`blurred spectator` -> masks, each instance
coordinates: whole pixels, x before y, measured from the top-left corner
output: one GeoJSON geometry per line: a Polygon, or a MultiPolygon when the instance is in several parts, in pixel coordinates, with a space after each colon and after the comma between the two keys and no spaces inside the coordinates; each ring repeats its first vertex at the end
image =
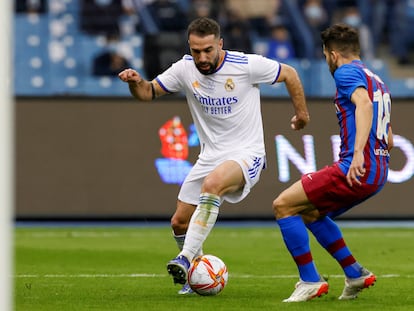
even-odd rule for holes
{"type": "Polygon", "coordinates": [[[356,6],[358,0],[336,0],[337,6],[336,4],[337,8],[337,9],[342,8],[344,8],[352,6],[356,6]]]}
{"type": "Polygon", "coordinates": [[[323,56],[321,47],[320,46],[320,32],[326,28],[330,23],[328,15],[326,9],[324,8],[322,0],[306,0],[303,6],[303,14],[307,23],[309,26],[312,33],[313,38],[315,45],[315,57],[320,58],[323,56]]]}
{"type": "Polygon", "coordinates": [[[122,1],[122,9],[123,13],[119,18],[118,22],[120,34],[120,37],[123,38],[129,37],[136,34],[137,32],[140,33],[142,32],[142,23],[138,14],[139,6],[136,0],[119,0],[122,1]]]}
{"type": "Polygon", "coordinates": [[[46,0],[16,0],[15,5],[15,12],[18,13],[45,13],[46,11],[46,0]]]}
{"type": "Polygon", "coordinates": [[[370,30],[375,51],[381,44],[385,44],[387,40],[387,34],[389,30],[389,23],[390,17],[389,12],[392,12],[392,6],[396,3],[392,0],[358,0],[357,5],[359,9],[362,21],[370,30]]]}
{"type": "Polygon", "coordinates": [[[240,16],[239,17],[237,12],[227,11],[226,18],[226,22],[222,30],[222,34],[224,41],[224,48],[228,50],[241,51],[241,52],[250,53],[252,52],[252,43],[250,37],[250,30],[249,23],[240,16]]]}
{"type": "Polygon", "coordinates": [[[179,6],[177,2],[173,0],[155,0],[148,5],[147,8],[150,14],[155,22],[157,26],[159,31],[182,31],[186,29],[187,25],[187,17],[181,6],[179,6]]]}
{"type": "Polygon", "coordinates": [[[148,11],[156,24],[158,32],[154,34],[149,33],[145,34],[144,41],[144,68],[147,78],[151,80],[167,68],[174,62],[180,59],[187,49],[185,34],[187,26],[187,16],[177,2],[172,0],[155,0],[147,6],[148,11]]]}
{"type": "Polygon", "coordinates": [[[357,29],[359,33],[361,53],[361,57],[367,60],[371,60],[375,58],[375,53],[372,33],[371,32],[368,26],[363,23],[358,7],[354,6],[350,6],[343,9],[342,23],[343,22],[357,29]]]}
{"type": "Polygon", "coordinates": [[[120,16],[124,13],[123,8],[122,1],[118,0],[83,0],[81,3],[81,29],[89,34],[94,35],[119,36],[120,32],[118,23],[120,16]]]}
{"type": "Polygon", "coordinates": [[[268,25],[271,24],[274,19],[278,14],[279,9],[281,4],[281,0],[243,0],[243,5],[242,6],[240,0],[225,0],[225,8],[235,13],[242,18],[248,21],[252,32],[256,35],[260,37],[265,37],[270,35],[268,25]]]}
{"type": "Polygon", "coordinates": [[[391,17],[391,27],[389,37],[390,37],[391,51],[393,55],[397,57],[398,63],[402,65],[412,63],[412,59],[410,58],[412,53],[412,48],[414,45],[414,35],[413,31],[414,25],[414,0],[402,0],[395,3],[391,17]]]}
{"type": "Polygon", "coordinates": [[[149,34],[145,35],[144,42],[144,48],[143,52],[144,58],[144,68],[147,78],[151,80],[167,68],[173,63],[179,60],[187,51],[186,38],[184,33],[172,32],[161,32],[154,35],[149,34]]]}
{"type": "Polygon", "coordinates": [[[282,62],[296,57],[295,49],[291,40],[290,35],[288,30],[282,23],[277,23],[271,26],[271,36],[268,42],[268,48],[267,52],[265,56],[269,58],[277,60],[282,62]]]}
{"type": "Polygon", "coordinates": [[[191,3],[190,9],[188,13],[188,17],[189,21],[191,21],[197,18],[202,17],[208,17],[216,19],[218,18],[219,7],[219,3],[217,3],[217,0],[192,0],[191,3]]]}
{"type": "Polygon", "coordinates": [[[127,59],[122,54],[119,49],[119,38],[116,36],[108,36],[106,46],[103,52],[95,57],[93,61],[93,75],[98,76],[116,76],[123,70],[131,67],[127,59]]]}
{"type": "Polygon", "coordinates": [[[309,25],[314,28],[319,29],[323,29],[324,26],[329,22],[327,13],[325,9],[321,0],[308,0],[304,2],[303,7],[303,13],[309,25]]]}

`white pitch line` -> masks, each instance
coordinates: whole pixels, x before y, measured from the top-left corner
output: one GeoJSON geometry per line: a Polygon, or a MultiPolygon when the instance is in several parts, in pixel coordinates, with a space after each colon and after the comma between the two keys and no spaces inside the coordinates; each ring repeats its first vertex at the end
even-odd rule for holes
{"type": "MultiPolygon", "coordinates": [[[[13,276],[16,278],[159,278],[170,277],[166,274],[151,274],[141,273],[139,274],[42,274],[19,274],[13,276]]],[[[239,274],[229,274],[229,277],[239,279],[285,279],[298,278],[298,275],[261,275],[239,274]]],[[[388,274],[380,275],[379,274],[378,278],[414,278],[414,275],[410,275],[388,274]]],[[[343,275],[328,275],[327,278],[343,278],[343,275]]]]}
{"type": "Polygon", "coordinates": [[[38,274],[24,274],[20,275],[15,275],[16,278],[154,278],[165,277],[169,275],[159,274],[75,274],[71,275],[65,274],[46,274],[42,275],[38,274]]]}

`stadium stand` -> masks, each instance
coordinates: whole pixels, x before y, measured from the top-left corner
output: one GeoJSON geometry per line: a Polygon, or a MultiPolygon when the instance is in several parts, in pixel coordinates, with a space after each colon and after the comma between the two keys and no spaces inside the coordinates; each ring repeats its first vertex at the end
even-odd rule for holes
{"type": "Polygon", "coordinates": [[[19,14],[15,16],[14,22],[14,64],[15,76],[14,83],[16,95],[50,95],[50,87],[49,62],[47,46],[48,42],[48,38],[42,35],[48,32],[48,20],[47,16],[41,15],[35,15],[19,14]]]}
{"type": "MultiPolygon", "coordinates": [[[[121,83],[117,77],[93,77],[91,67],[95,56],[102,50],[105,44],[103,36],[91,34],[83,31],[80,26],[80,0],[49,0],[47,9],[40,14],[32,13],[16,13],[14,19],[14,89],[15,96],[129,96],[128,89],[121,83]]],[[[306,95],[313,97],[333,97],[334,88],[333,81],[323,59],[313,58],[314,42],[310,31],[296,2],[285,0],[281,0],[285,21],[291,21],[287,25],[295,42],[298,53],[298,58],[291,61],[303,79],[306,95]]],[[[133,17],[141,21],[141,28],[135,28],[129,24],[125,24],[129,29],[128,34],[120,36],[119,49],[133,67],[139,70],[146,76],[144,66],[144,46],[145,34],[156,32],[156,27],[142,27],[156,24],[146,10],[145,0],[133,0],[136,6],[137,14],[133,17]]],[[[391,70],[387,59],[369,61],[371,66],[384,78],[392,90],[393,97],[414,97],[414,75],[398,78],[393,75],[396,70],[391,70]]],[[[262,86],[263,96],[276,97],[288,97],[287,91],[280,85],[269,86],[262,86]]],[[[253,51],[259,53],[266,50],[267,39],[256,35],[252,35],[253,51]]],[[[186,13],[190,11],[191,1],[187,0],[177,1],[186,13]]],[[[131,22],[131,16],[122,16],[120,22],[131,22]]]]}

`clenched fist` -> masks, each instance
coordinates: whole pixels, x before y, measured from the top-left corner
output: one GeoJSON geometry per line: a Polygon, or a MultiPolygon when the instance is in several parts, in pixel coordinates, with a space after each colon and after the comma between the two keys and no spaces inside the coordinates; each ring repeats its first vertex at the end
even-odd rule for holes
{"type": "Polygon", "coordinates": [[[118,75],[121,80],[128,83],[139,83],[144,80],[143,79],[142,77],[136,70],[132,69],[126,69],[121,72],[118,75]]]}

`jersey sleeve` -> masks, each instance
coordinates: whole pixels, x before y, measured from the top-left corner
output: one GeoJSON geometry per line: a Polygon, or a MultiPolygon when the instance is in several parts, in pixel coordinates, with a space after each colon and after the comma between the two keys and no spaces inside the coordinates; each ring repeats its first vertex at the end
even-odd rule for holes
{"type": "Polygon", "coordinates": [[[334,74],[335,81],[337,88],[339,94],[346,97],[350,100],[352,95],[356,89],[356,88],[361,87],[368,89],[367,81],[365,76],[363,72],[358,68],[354,66],[347,65],[343,65],[336,70],[334,74]]]}
{"type": "Polygon", "coordinates": [[[171,93],[175,93],[181,91],[183,87],[182,83],[183,79],[181,78],[183,73],[185,70],[185,60],[181,59],[175,63],[170,67],[162,73],[157,76],[156,80],[163,89],[167,92],[171,93]]]}
{"type": "Polygon", "coordinates": [[[280,63],[274,60],[264,57],[260,55],[250,54],[249,57],[250,79],[252,84],[262,84],[260,83],[269,84],[274,84],[278,78],[280,73],[281,67],[280,63]]]}

